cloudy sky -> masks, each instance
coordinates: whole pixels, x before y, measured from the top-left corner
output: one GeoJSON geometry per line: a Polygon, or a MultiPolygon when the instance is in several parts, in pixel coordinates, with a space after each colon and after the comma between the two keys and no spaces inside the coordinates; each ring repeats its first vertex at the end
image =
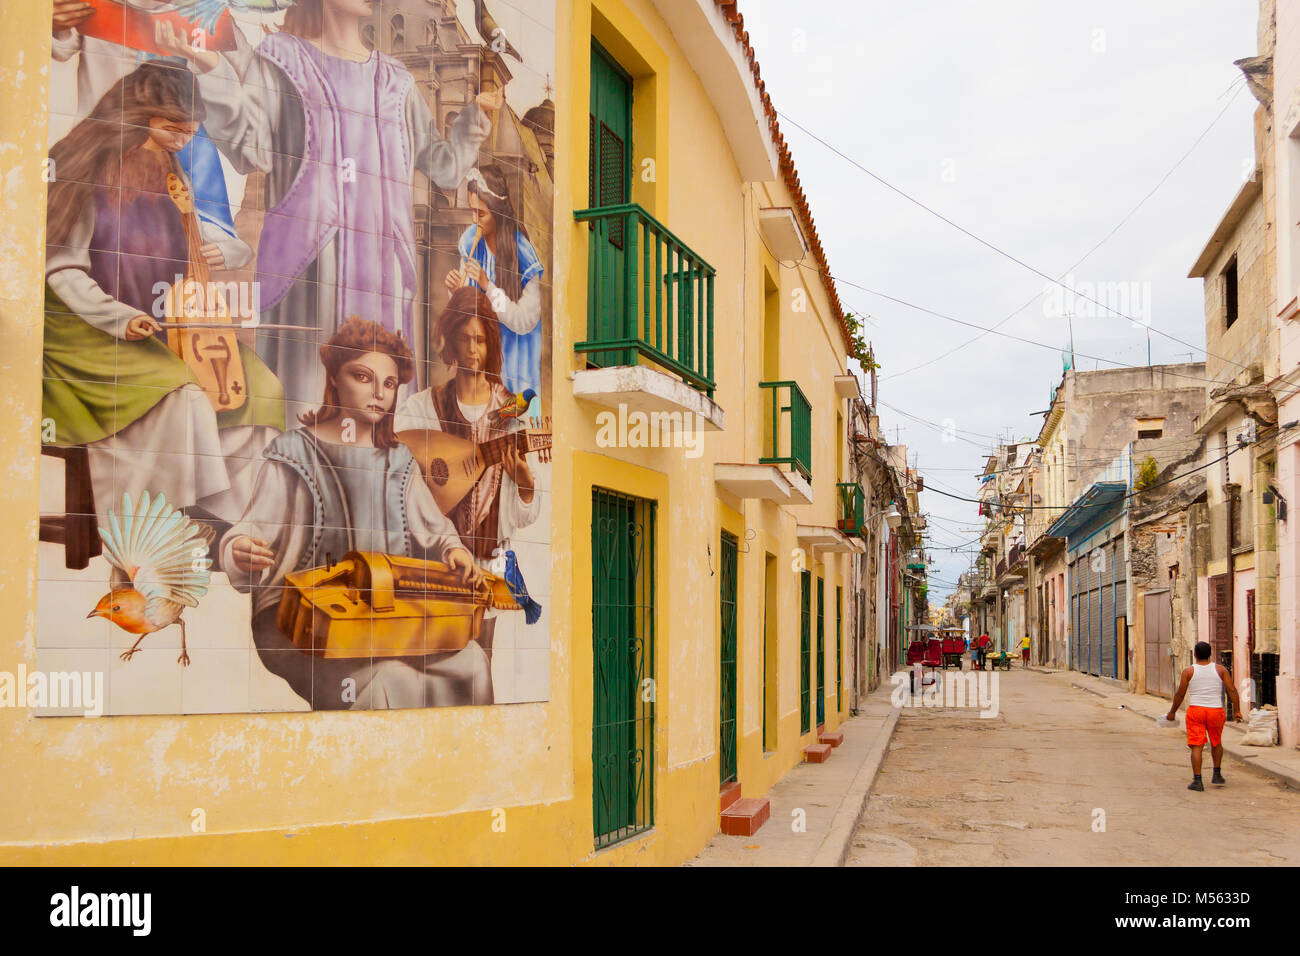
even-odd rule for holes
{"type": "MultiPolygon", "coordinates": [[[[1203,359],[1204,313],[1201,282],[1186,275],[1253,164],[1253,100],[1232,60],[1256,55],[1256,0],[908,0],[743,1],[741,10],[796,163],[846,309],[870,316],[867,332],[880,362],[881,425],[908,445],[927,485],[973,497],[984,456],[998,439],[1036,437],[1053,386],[1059,382],[1068,335],[1065,311],[1072,311],[1078,369],[1114,364],[1146,365],[1149,336],[1141,320],[1189,345],[1152,333],[1150,343],[1154,363],[1203,359]],[[1066,296],[1025,266],[1059,277],[1140,323],[1066,296]],[[1043,348],[965,327],[887,297],[1051,346],[1043,348]],[[912,203],[857,165],[1021,262],[1017,264],[912,203]],[[1082,258],[1132,213],[1132,217],[1086,259],[1082,258]]],[[[940,603],[969,561],[978,526],[977,506],[926,491],[921,504],[931,517],[932,597],[940,603]]]]}

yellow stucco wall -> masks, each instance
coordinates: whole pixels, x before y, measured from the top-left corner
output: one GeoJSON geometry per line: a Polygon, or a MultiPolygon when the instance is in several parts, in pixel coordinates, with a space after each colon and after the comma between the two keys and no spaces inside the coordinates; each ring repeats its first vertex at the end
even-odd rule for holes
{"type": "MultiPolygon", "coordinates": [[[[0,708],[0,863],[69,863],[678,863],[699,850],[718,829],[718,577],[712,574],[723,528],[739,537],[739,773],[745,796],[759,796],[796,763],[814,734],[799,734],[799,590],[790,562],[797,523],[835,526],[836,433],[833,376],[845,369],[845,348],[818,277],[809,269],[778,268],[782,299],[781,377],[799,381],[813,404],[815,504],[795,509],[720,496],[713,481],[714,462],[757,462],[769,406],[757,386],[761,376],[763,278],[757,207],[791,205],[783,185],[743,185],[710,101],[665,24],[648,0],[562,0],[557,7],[557,156],[554,423],[559,441],[553,475],[551,684],[549,703],[402,711],[36,719],[26,710],[0,708]],[[585,331],[586,231],[568,212],[586,204],[588,41],[594,33],[638,75],[634,139],[637,158],[652,149],[658,174],[652,184],[635,177],[634,196],[716,268],[717,401],[727,413],[727,430],[706,435],[703,456],[692,461],[678,449],[601,449],[594,443],[596,408],[575,401],[567,382],[581,361],[570,347],[585,331]],[[599,853],[592,853],[590,506],[593,485],[658,500],[656,820],[654,830],[599,853]],[[762,615],[765,553],[778,559],[779,749],[762,753],[762,615]],[[806,313],[791,310],[796,285],[809,297],[806,313]],[[202,809],[207,832],[193,833],[194,810],[202,809]]],[[[50,2],[39,0],[10,8],[0,51],[0,157],[4,211],[0,219],[0,359],[8,381],[0,438],[6,480],[1,509],[0,595],[4,600],[0,671],[34,666],[44,200],[50,2]]],[[[827,729],[836,728],[833,595],[842,586],[846,694],[850,627],[847,555],[818,555],[808,565],[826,584],[827,729]]]]}

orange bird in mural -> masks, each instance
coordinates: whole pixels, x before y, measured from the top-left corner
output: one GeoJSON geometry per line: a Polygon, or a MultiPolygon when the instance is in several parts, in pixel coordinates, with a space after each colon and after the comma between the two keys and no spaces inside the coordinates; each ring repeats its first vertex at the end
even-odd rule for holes
{"type": "Polygon", "coordinates": [[[196,607],[209,584],[211,561],[207,556],[213,536],[212,528],[195,523],[168,505],[163,495],[151,496],[146,490],[135,504],[124,494],[121,517],[109,509],[106,522],[99,529],[106,557],[112,567],[109,590],[86,617],[103,617],[131,634],[139,635],[134,645],[119,656],[126,662],[132,658],[145,636],[175,624],[181,628],[182,650],[177,662],[186,667],[191,662],[186,649],[185,624],[181,617],[185,607],[196,607]]]}

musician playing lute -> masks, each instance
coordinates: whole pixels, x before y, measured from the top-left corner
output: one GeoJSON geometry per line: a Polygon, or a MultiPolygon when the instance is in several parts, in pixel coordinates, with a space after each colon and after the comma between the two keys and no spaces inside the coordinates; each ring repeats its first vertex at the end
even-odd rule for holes
{"type": "MultiPolygon", "coordinates": [[[[440,343],[442,361],[452,372],[451,379],[411,396],[397,410],[395,431],[439,430],[484,445],[522,427],[520,420],[493,414],[517,400],[501,381],[502,353],[500,326],[486,294],[471,285],[457,289],[436,321],[428,341],[440,343]]],[[[488,464],[470,490],[448,514],[462,540],[469,545],[480,568],[490,568],[500,544],[537,519],[540,509],[533,474],[522,450],[507,442],[499,462],[488,464]]],[[[478,642],[490,655],[495,621],[489,616],[478,642]]]]}

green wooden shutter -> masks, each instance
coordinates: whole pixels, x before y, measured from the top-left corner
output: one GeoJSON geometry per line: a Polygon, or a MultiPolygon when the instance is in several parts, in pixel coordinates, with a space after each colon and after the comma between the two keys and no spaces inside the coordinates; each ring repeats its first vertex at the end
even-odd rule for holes
{"type": "MultiPolygon", "coordinates": [[[[589,203],[592,208],[622,205],[630,200],[632,95],[632,80],[597,43],[593,42],[591,53],[591,97],[589,135],[589,203]]],[[[593,342],[624,338],[624,318],[629,306],[624,301],[624,268],[622,254],[626,239],[623,220],[593,220],[589,282],[596,283],[589,298],[588,336],[593,342]]],[[[597,367],[635,363],[635,353],[624,350],[586,353],[589,364],[597,367]]]]}

